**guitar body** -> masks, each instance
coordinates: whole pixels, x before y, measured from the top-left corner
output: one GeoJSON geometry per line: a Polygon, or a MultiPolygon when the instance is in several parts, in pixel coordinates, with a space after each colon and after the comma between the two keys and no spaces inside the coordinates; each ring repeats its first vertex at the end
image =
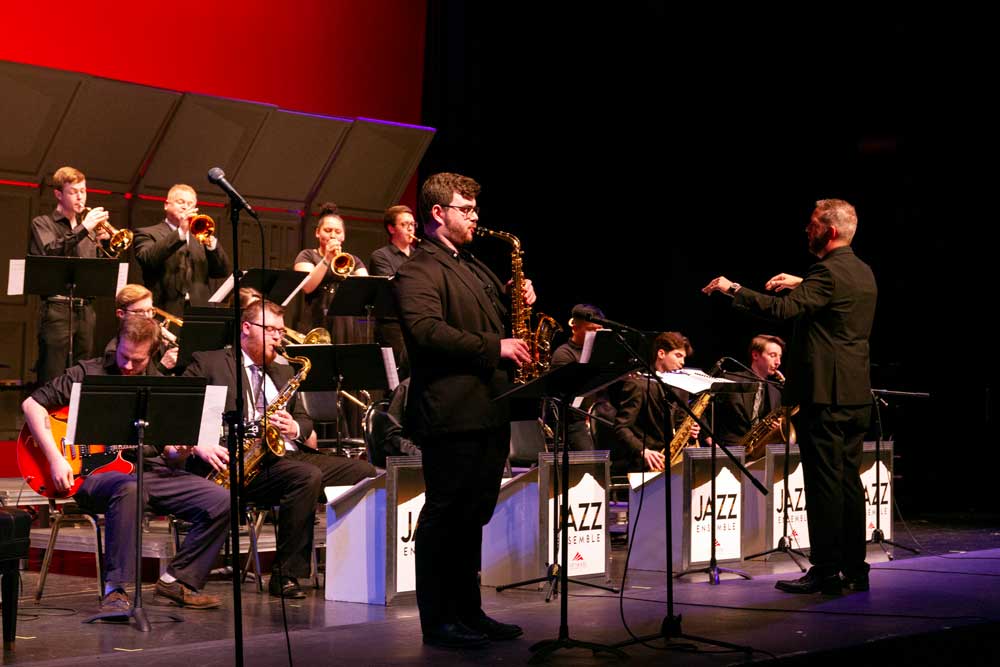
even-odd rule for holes
{"type": "Polygon", "coordinates": [[[129,474],[134,471],[134,465],[123,458],[119,450],[96,445],[84,446],[67,446],[62,444],[67,431],[68,408],[65,407],[49,412],[52,434],[64,457],[72,468],[74,479],[72,486],[64,492],[58,492],[52,479],[50,465],[42,449],[31,433],[27,423],[23,426],[16,443],[18,465],[23,478],[30,488],[40,495],[49,498],[63,498],[72,496],[77,492],[87,476],[109,472],[118,472],[129,474]]]}

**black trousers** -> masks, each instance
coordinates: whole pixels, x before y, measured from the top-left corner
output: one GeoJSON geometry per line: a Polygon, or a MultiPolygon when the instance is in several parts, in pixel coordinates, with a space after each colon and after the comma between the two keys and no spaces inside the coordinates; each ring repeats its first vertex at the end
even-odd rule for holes
{"type": "Polygon", "coordinates": [[[421,442],[426,493],[415,535],[416,592],[422,628],[428,630],[440,624],[478,617],[481,613],[481,598],[478,577],[481,562],[482,528],[492,517],[499,493],[500,483],[509,447],[510,436],[509,425],[497,430],[451,434],[421,442]]]}
{"type": "Polygon", "coordinates": [[[324,502],[323,489],[328,486],[352,485],[365,478],[375,476],[377,472],[373,466],[366,461],[344,457],[329,452],[319,451],[306,447],[302,447],[293,451],[286,451],[285,458],[310,464],[318,468],[322,476],[319,502],[324,502]]]}
{"type": "Polygon", "coordinates": [[[314,527],[317,502],[322,489],[322,474],[317,467],[285,456],[267,464],[247,486],[243,497],[263,508],[278,506],[276,555],[273,570],[283,575],[297,578],[309,576],[314,537],[314,527]]]}
{"type": "MultiPolygon", "coordinates": [[[[40,305],[38,337],[39,353],[36,369],[39,385],[62,374],[67,367],[70,332],[70,307],[68,302],[56,302],[44,300],[40,305]]],[[[94,333],[96,319],[93,307],[89,305],[79,304],[73,307],[73,362],[93,357],[94,333]]]]}
{"type": "MultiPolygon", "coordinates": [[[[161,465],[156,465],[144,472],[143,489],[147,507],[160,514],[171,514],[191,523],[192,527],[167,569],[170,574],[191,588],[200,589],[219,554],[229,530],[229,491],[202,477],[161,465]]],[[[105,514],[105,579],[109,584],[121,586],[135,581],[136,524],[140,519],[136,513],[136,477],[131,474],[108,472],[87,477],[74,499],[86,510],[105,514]]]]}
{"type": "Polygon", "coordinates": [[[810,561],[821,575],[843,573],[848,576],[857,576],[869,572],[866,557],[864,489],[859,476],[864,437],[871,420],[871,406],[803,405],[793,420],[797,432],[803,467],[810,545],[810,561]]]}

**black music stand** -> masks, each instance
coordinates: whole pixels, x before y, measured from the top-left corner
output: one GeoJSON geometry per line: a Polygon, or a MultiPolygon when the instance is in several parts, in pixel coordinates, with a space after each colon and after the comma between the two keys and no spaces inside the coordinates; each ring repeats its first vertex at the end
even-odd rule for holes
{"type": "Polygon", "coordinates": [[[254,288],[263,295],[266,300],[285,306],[287,301],[295,294],[308,274],[298,271],[254,268],[247,271],[240,279],[240,286],[254,288]]]}
{"type": "MultiPolygon", "coordinates": [[[[303,356],[308,357],[312,365],[310,372],[299,388],[299,392],[335,391],[338,397],[344,395],[347,390],[387,390],[396,388],[390,386],[390,374],[380,347],[376,344],[306,344],[287,346],[286,353],[290,356],[303,356]]],[[[342,436],[338,409],[336,447],[341,450],[342,436]]]]}
{"type": "MultiPolygon", "coordinates": [[[[132,607],[126,611],[103,612],[82,621],[88,623],[109,619],[133,619],[137,630],[150,632],[150,624],[142,605],[142,520],[145,508],[143,486],[144,446],[155,447],[159,452],[167,444],[199,442],[200,421],[176,419],[177,414],[201,414],[203,410],[206,382],[205,378],[185,377],[127,376],[87,376],[81,386],[73,441],[131,444],[136,446],[136,483],[135,590],[132,607]],[[133,421],[123,420],[121,415],[132,415],[133,421]]],[[[180,623],[182,618],[166,613],[168,618],[180,623]]],[[[74,415],[70,414],[71,425],[74,415]]]]}
{"type": "Polygon", "coordinates": [[[233,313],[230,308],[217,306],[194,306],[186,304],[178,342],[179,349],[178,353],[177,368],[182,370],[190,363],[193,353],[199,351],[208,351],[222,349],[232,342],[234,333],[233,313]]]}
{"type": "Polygon", "coordinates": [[[69,297],[69,333],[67,367],[73,365],[73,314],[72,299],[109,296],[114,297],[116,293],[119,269],[121,262],[113,259],[49,256],[28,255],[25,259],[25,270],[24,293],[39,295],[43,297],[64,294],[69,297]]]}
{"type": "Polygon", "coordinates": [[[879,406],[879,402],[885,396],[913,397],[930,398],[930,393],[893,391],[891,390],[871,389],[876,428],[875,452],[876,490],[879,496],[876,506],[876,524],[869,542],[878,545],[882,548],[889,560],[894,560],[894,557],[884,545],[888,544],[897,548],[901,548],[915,554],[919,554],[920,550],[914,547],[903,545],[891,540],[886,539],[882,530],[880,521],[881,513],[879,504],[881,500],[882,490],[880,479],[881,459],[882,424],[879,406]]]}
{"type": "Polygon", "coordinates": [[[367,317],[365,341],[373,341],[372,328],[373,315],[378,308],[380,316],[384,310],[391,307],[390,284],[390,277],[384,276],[358,276],[350,275],[337,284],[328,307],[327,316],[347,316],[356,317],[363,314],[367,317]]]}
{"type": "MultiPolygon", "coordinates": [[[[498,586],[496,590],[545,581],[552,582],[557,576],[560,587],[560,624],[559,635],[556,639],[544,640],[529,647],[534,654],[529,662],[540,662],[548,655],[562,648],[585,648],[597,653],[606,652],[624,659],[628,656],[616,647],[571,639],[568,630],[568,586],[570,582],[618,593],[615,589],[568,578],[568,552],[569,474],[570,470],[569,447],[565,444],[567,405],[576,396],[585,396],[607,386],[635,367],[614,363],[603,365],[592,363],[577,363],[573,362],[550,371],[532,381],[508,391],[493,400],[518,399],[530,400],[549,399],[555,404],[559,413],[559,436],[554,439],[553,462],[558,461],[560,445],[562,446],[562,461],[561,482],[558,486],[561,497],[558,519],[553,526],[558,526],[560,552],[558,562],[550,565],[545,576],[504,586],[498,586]]],[[[554,473],[558,466],[553,465],[554,473]]]]}

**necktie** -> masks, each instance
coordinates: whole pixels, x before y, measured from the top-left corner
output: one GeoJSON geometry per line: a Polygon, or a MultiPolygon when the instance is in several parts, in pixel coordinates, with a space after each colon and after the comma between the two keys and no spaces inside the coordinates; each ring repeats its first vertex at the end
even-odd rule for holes
{"type": "Polygon", "coordinates": [[[251,368],[253,376],[253,382],[254,402],[256,414],[259,418],[266,411],[267,405],[264,389],[264,374],[262,368],[258,365],[252,365],[251,368]]]}
{"type": "Polygon", "coordinates": [[[763,401],[763,390],[764,386],[763,383],[758,383],[754,399],[753,408],[751,418],[751,422],[755,422],[760,416],[760,412],[763,401]]]}

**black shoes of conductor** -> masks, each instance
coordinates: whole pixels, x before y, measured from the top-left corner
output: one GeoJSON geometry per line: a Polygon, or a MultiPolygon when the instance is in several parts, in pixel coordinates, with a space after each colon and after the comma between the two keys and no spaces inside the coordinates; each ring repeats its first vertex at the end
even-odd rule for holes
{"type": "Polygon", "coordinates": [[[473,630],[460,623],[444,623],[423,632],[423,643],[432,646],[451,649],[462,649],[483,648],[489,645],[489,638],[484,634],[473,630]]]}
{"type": "Polygon", "coordinates": [[[838,595],[845,589],[854,592],[865,592],[870,590],[869,576],[867,572],[855,576],[825,575],[817,574],[814,568],[797,580],[778,580],[774,587],[784,592],[800,594],[810,594],[819,592],[828,595],[838,595]]]}
{"type": "Polygon", "coordinates": [[[508,624],[502,623],[483,614],[475,619],[463,619],[462,624],[475,631],[484,634],[489,640],[507,640],[517,638],[523,634],[522,628],[514,624],[508,624]]]}

